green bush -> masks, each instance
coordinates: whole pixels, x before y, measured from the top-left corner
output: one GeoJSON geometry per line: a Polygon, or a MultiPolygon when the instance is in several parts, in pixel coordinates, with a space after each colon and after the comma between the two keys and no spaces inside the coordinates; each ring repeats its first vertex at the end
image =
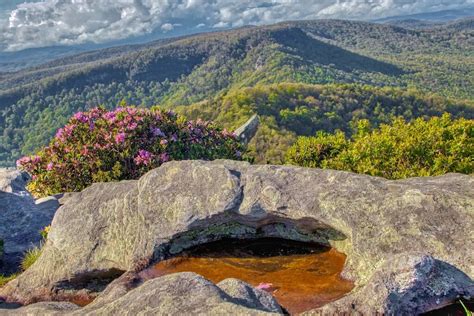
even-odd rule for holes
{"type": "Polygon", "coordinates": [[[240,159],[242,152],[242,146],[234,134],[220,129],[212,123],[199,120],[195,121],[188,121],[170,111],[165,112],[158,109],[149,110],[131,107],[120,107],[113,111],[109,112],[101,108],[96,108],[88,112],[80,112],[75,114],[64,128],[59,129],[55,137],[50,144],[35,155],[18,160],[17,166],[31,174],[33,178],[28,188],[35,196],[43,196],[63,192],[80,191],[94,182],[101,182],[139,178],[143,174],[169,160],[201,159],[210,160],[222,158],[233,159],[240,159]]]}
{"type": "Polygon", "coordinates": [[[307,167],[322,168],[328,167],[328,164],[349,146],[349,142],[346,138],[344,133],[338,130],[335,134],[331,134],[319,131],[315,137],[299,137],[296,142],[288,151],[286,157],[287,162],[307,167]]]}
{"type": "Polygon", "coordinates": [[[286,163],[308,167],[327,168],[350,171],[393,179],[398,179],[410,177],[439,175],[451,172],[470,174],[474,172],[474,120],[460,119],[452,120],[449,114],[445,114],[441,117],[434,117],[427,121],[420,118],[408,123],[403,118],[397,118],[389,125],[384,123],[377,129],[372,129],[367,120],[362,120],[353,125],[355,130],[351,138],[347,139],[341,131],[334,134],[319,134],[314,137],[300,137],[297,141],[288,151],[286,155],[286,163]]]}

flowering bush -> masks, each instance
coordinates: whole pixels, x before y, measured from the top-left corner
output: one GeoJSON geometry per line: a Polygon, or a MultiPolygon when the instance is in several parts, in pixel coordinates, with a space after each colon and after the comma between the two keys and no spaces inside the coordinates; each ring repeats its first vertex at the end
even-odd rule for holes
{"type": "Polygon", "coordinates": [[[172,112],[155,109],[150,110],[132,107],[121,107],[109,112],[101,108],[95,108],[88,112],[80,112],[75,114],[64,128],[59,129],[55,137],[48,146],[39,151],[36,155],[21,158],[17,162],[18,167],[30,173],[32,178],[29,188],[37,197],[61,192],[80,191],[92,183],[138,178],[143,174],[169,160],[200,159],[211,160],[220,158],[231,159],[240,159],[242,147],[234,134],[218,128],[210,122],[200,121],[188,121],[172,112]]]}

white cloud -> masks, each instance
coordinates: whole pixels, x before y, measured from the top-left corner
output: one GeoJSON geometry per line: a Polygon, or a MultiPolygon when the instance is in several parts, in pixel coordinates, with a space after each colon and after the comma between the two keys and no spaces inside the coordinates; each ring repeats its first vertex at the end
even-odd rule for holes
{"type": "Polygon", "coordinates": [[[474,0],[296,0],[127,0],[44,0],[35,2],[18,4],[0,23],[0,50],[8,50],[12,51],[27,48],[63,44],[80,44],[90,42],[97,43],[146,34],[156,30],[163,32],[171,32],[176,29],[183,31],[199,28],[226,27],[236,27],[251,24],[265,24],[288,20],[324,18],[343,18],[366,19],[412,13],[457,8],[461,6],[474,4],[474,0]]]}
{"type": "Polygon", "coordinates": [[[170,23],[166,23],[162,25],[161,24],[161,28],[164,32],[168,32],[173,30],[174,29],[174,25],[170,23]]]}

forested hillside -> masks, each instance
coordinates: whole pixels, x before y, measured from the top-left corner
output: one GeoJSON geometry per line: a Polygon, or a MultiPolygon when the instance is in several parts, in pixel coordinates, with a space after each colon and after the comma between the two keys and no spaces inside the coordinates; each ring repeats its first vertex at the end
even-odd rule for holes
{"type": "Polygon", "coordinates": [[[358,120],[367,119],[374,126],[390,123],[393,118],[401,116],[407,120],[439,116],[446,112],[450,113],[455,117],[474,119],[474,101],[453,101],[435,94],[426,94],[414,89],[405,90],[391,87],[380,88],[366,85],[347,84],[310,85],[298,84],[277,84],[266,86],[259,86],[234,90],[223,96],[210,101],[202,102],[189,106],[181,106],[176,109],[189,118],[202,118],[215,121],[232,130],[242,124],[254,114],[260,114],[261,125],[256,135],[249,145],[249,156],[261,163],[283,163],[285,153],[289,146],[294,143],[298,135],[315,135],[317,131],[333,132],[339,129],[350,136],[353,130],[353,124],[358,120]]]}
{"type": "MultiPolygon", "coordinates": [[[[18,72],[0,74],[0,165],[11,165],[20,155],[29,153],[48,142],[57,128],[61,127],[74,112],[102,105],[107,108],[116,107],[120,102],[149,107],[155,105],[178,108],[192,117],[202,116],[214,118],[231,127],[237,126],[251,111],[260,112],[265,108],[263,125],[259,133],[277,135],[261,145],[252,144],[254,151],[259,149],[258,161],[280,162],[281,148],[288,146],[297,135],[309,135],[320,129],[331,131],[338,127],[347,130],[347,124],[359,111],[375,122],[385,122],[390,114],[401,115],[407,118],[436,115],[446,110],[458,116],[470,116],[474,90],[474,29],[469,20],[421,30],[410,30],[395,26],[341,20],[322,20],[318,21],[290,22],[264,27],[250,27],[224,32],[204,34],[156,42],[145,45],[120,47],[68,57],[18,72]],[[313,84],[327,84],[346,83],[352,86],[315,87],[284,85],[254,88],[268,94],[268,103],[260,102],[247,87],[258,85],[269,85],[283,82],[313,84]],[[228,101],[240,94],[249,94],[248,101],[228,101]],[[276,95],[290,100],[283,104],[272,99],[276,95]],[[220,113],[230,103],[232,112],[220,113]],[[287,89],[296,89],[297,99],[287,89]],[[380,89],[385,86],[401,89],[380,89]],[[259,148],[265,145],[273,148],[269,149],[259,148]]],[[[267,138],[262,136],[254,142],[267,138]]]]}

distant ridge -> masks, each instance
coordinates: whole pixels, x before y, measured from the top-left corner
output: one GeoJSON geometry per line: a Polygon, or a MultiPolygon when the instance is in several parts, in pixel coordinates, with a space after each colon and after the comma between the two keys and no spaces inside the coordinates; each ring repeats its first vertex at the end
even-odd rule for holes
{"type": "Polygon", "coordinates": [[[384,23],[389,22],[395,21],[412,20],[429,21],[434,22],[447,22],[463,18],[474,16],[474,7],[468,7],[468,8],[453,10],[446,10],[431,12],[422,13],[407,15],[394,16],[372,20],[372,22],[384,23]]]}
{"type": "MultiPolygon", "coordinates": [[[[329,84],[355,84],[379,89],[397,87],[402,91],[417,89],[436,100],[397,113],[409,118],[413,117],[414,109],[420,106],[430,108],[430,103],[444,105],[437,98],[447,97],[455,99],[474,100],[474,92],[472,79],[474,56],[472,51],[474,34],[471,21],[466,19],[427,29],[411,29],[389,24],[342,20],[323,20],[287,22],[266,26],[250,27],[165,39],[143,44],[119,46],[70,55],[12,73],[0,73],[0,166],[11,166],[20,155],[29,153],[48,142],[57,129],[63,125],[73,113],[101,105],[111,110],[123,101],[127,104],[148,107],[156,105],[169,108],[188,106],[195,111],[189,117],[207,117],[199,104],[240,89],[278,83],[329,84]]],[[[229,127],[236,122],[243,124],[250,116],[245,113],[253,101],[244,96],[233,118],[224,105],[205,109],[211,113],[221,110],[230,115],[221,120],[229,127]]],[[[308,111],[303,107],[295,109],[295,113],[283,113],[291,121],[308,111]]],[[[381,102],[396,107],[400,103],[388,95],[381,102]]],[[[349,108],[360,108],[359,101],[348,101],[349,108]]],[[[357,100],[363,91],[358,91],[347,100],[357,100]]],[[[262,129],[272,125],[262,119],[262,129]]],[[[331,121],[317,115],[318,120],[331,121]]]]}

